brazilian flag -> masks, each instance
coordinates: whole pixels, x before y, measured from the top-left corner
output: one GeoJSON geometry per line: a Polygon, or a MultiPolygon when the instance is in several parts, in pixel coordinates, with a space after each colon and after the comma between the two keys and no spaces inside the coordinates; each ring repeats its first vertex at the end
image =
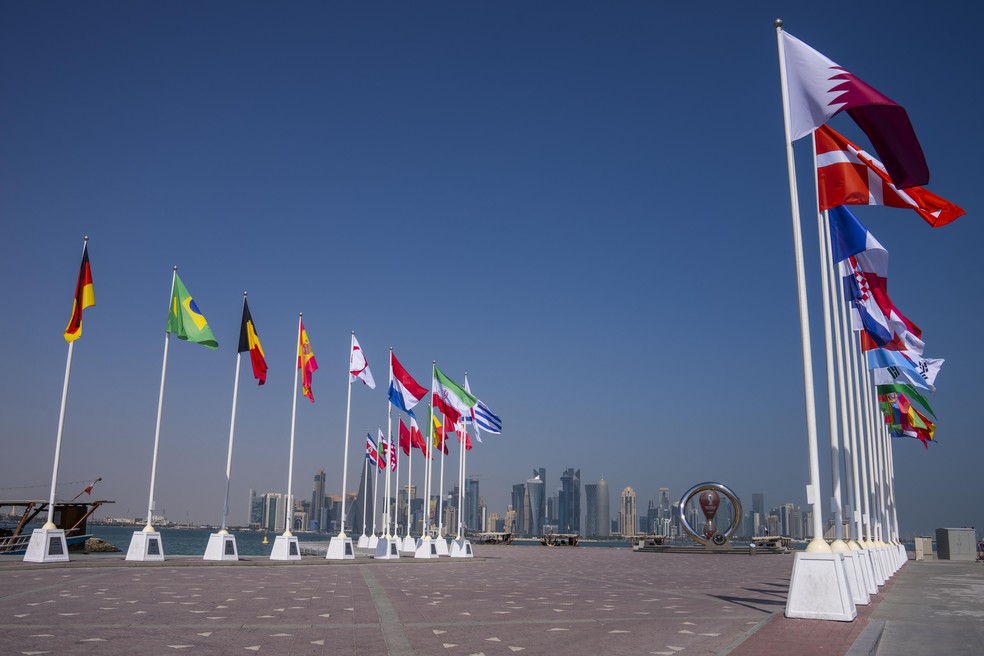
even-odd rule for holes
{"type": "Polygon", "coordinates": [[[166,331],[174,334],[180,339],[200,344],[211,349],[216,349],[219,344],[194,300],[181,280],[175,272],[174,283],[166,331]]]}

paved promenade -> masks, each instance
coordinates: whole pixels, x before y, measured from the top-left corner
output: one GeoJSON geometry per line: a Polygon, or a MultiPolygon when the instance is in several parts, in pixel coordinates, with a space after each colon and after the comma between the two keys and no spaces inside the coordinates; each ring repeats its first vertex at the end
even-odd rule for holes
{"type": "MultiPolygon", "coordinates": [[[[984,566],[968,563],[911,563],[896,576],[876,603],[861,609],[855,623],[786,620],[782,616],[792,563],[792,555],[728,556],[632,553],[630,549],[498,546],[477,546],[474,560],[375,561],[365,558],[340,563],[309,557],[298,563],[275,563],[260,557],[233,563],[206,563],[196,557],[172,557],[163,563],[127,564],[119,554],[75,557],[68,565],[23,564],[19,559],[0,558],[0,654],[85,654],[114,655],[207,654],[471,655],[476,654],[651,654],[669,656],[696,654],[796,654],[846,654],[877,626],[884,646],[892,632],[894,614],[883,621],[880,608],[893,609],[895,590],[921,590],[927,585],[920,572],[929,568],[963,567],[982,577],[984,566]]],[[[977,609],[984,611],[982,589],[969,586],[964,592],[977,598],[977,609]]],[[[876,650],[877,640],[866,653],[907,653],[876,650]]],[[[950,649],[947,653],[981,653],[950,649]]]]}

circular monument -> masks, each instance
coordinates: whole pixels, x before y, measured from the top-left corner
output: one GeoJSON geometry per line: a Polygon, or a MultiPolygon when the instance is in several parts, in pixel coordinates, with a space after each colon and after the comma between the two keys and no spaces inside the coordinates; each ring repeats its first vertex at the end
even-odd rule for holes
{"type": "Polygon", "coordinates": [[[679,518],[684,531],[695,541],[709,548],[725,546],[737,529],[742,516],[742,512],[740,500],[729,488],[722,484],[714,482],[704,482],[693,487],[684,494],[679,503],[679,518]],[[733,505],[732,519],[730,525],[723,531],[719,531],[715,519],[719,509],[722,495],[733,505]],[[705,520],[703,526],[699,532],[691,525],[687,518],[687,506],[695,497],[705,520]]]}

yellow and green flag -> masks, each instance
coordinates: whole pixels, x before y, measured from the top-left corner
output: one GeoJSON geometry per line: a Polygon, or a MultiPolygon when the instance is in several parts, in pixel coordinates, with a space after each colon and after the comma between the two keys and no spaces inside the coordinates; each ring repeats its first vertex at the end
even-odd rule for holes
{"type": "Polygon", "coordinates": [[[166,332],[174,334],[180,339],[200,344],[211,349],[217,349],[218,343],[213,333],[192,297],[178,275],[175,273],[171,304],[167,323],[166,332]]]}

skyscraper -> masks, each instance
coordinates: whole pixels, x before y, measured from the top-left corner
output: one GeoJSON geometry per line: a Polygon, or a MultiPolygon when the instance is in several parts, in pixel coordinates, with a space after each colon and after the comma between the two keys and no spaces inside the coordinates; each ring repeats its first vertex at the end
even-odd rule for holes
{"type": "Polygon", "coordinates": [[[597,484],[584,484],[585,498],[585,520],[584,535],[588,537],[593,537],[599,535],[598,526],[598,511],[597,484]]]}
{"type": "Polygon", "coordinates": [[[526,529],[524,511],[526,492],[526,487],[524,483],[519,483],[512,486],[511,508],[515,514],[514,523],[514,528],[509,529],[517,535],[525,535],[526,529]]]}
{"type": "Polygon", "coordinates": [[[766,514],[764,508],[764,493],[752,493],[752,512],[758,513],[760,518],[765,518],[766,514]]]}
{"type": "Polygon", "coordinates": [[[611,535],[610,502],[610,496],[607,483],[602,476],[597,485],[597,527],[598,531],[597,536],[602,537],[607,537],[611,535]]]}
{"type": "Polygon", "coordinates": [[[543,533],[544,515],[544,482],[541,480],[538,472],[534,469],[534,477],[530,479],[526,482],[526,493],[525,498],[528,505],[525,510],[528,521],[528,534],[532,536],[538,536],[543,533]]]}
{"type": "Polygon", "coordinates": [[[325,505],[325,489],[326,477],[323,467],[315,474],[310,509],[311,524],[310,529],[317,531],[324,532],[325,528],[324,524],[326,517],[323,516],[325,505]]]}
{"type": "Polygon", "coordinates": [[[620,502],[620,519],[619,532],[624,536],[635,535],[637,523],[637,503],[636,494],[632,488],[627,486],[621,493],[620,502]]]}
{"type": "Polygon", "coordinates": [[[470,531],[482,531],[482,518],[479,507],[480,503],[479,492],[479,480],[470,478],[465,481],[463,518],[464,526],[470,531]]]}
{"type": "Polygon", "coordinates": [[[580,469],[567,468],[561,477],[561,489],[559,497],[559,513],[558,531],[562,533],[580,533],[580,510],[580,469]]]}
{"type": "Polygon", "coordinates": [[[660,487],[658,491],[658,500],[659,518],[660,520],[671,519],[671,511],[670,490],[666,487],[660,487]]]}

